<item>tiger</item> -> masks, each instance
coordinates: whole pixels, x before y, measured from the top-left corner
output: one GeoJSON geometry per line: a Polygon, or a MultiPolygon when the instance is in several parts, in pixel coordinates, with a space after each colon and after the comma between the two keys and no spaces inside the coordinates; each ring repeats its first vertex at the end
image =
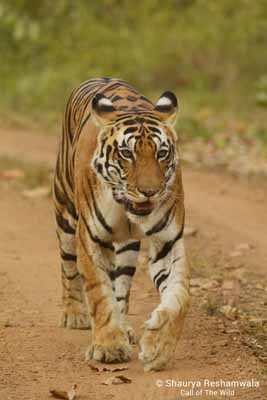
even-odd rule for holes
{"type": "Polygon", "coordinates": [[[145,371],[164,369],[172,358],[181,332],[190,301],[189,288],[189,271],[183,237],[185,219],[184,196],[180,161],[175,124],[178,111],[178,102],[174,92],[168,91],[163,93],[155,105],[126,82],[116,78],[97,78],[86,81],[73,91],[66,106],[53,183],[56,229],[60,249],[63,308],[60,326],[73,329],[91,329],[91,339],[85,358],[105,363],[126,362],[130,360],[135,336],[132,328],[126,318],[129,306],[130,290],[142,238],[149,242],[149,275],[160,296],[160,301],[144,325],[143,333],[139,341],[139,358],[145,371]]]}

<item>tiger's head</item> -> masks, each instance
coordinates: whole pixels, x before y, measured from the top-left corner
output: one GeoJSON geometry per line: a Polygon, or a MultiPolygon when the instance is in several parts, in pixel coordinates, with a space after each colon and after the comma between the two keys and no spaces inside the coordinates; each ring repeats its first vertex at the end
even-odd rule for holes
{"type": "Polygon", "coordinates": [[[176,143],[177,136],[174,130],[174,125],[176,118],[178,107],[176,96],[171,92],[164,92],[156,104],[148,110],[122,111],[116,108],[112,101],[102,94],[97,94],[92,101],[92,109],[94,120],[99,127],[98,144],[92,161],[92,165],[97,175],[103,179],[112,187],[113,195],[116,201],[123,204],[131,214],[143,216],[151,213],[157,204],[165,199],[175,179],[175,173],[179,159],[176,143]]]}

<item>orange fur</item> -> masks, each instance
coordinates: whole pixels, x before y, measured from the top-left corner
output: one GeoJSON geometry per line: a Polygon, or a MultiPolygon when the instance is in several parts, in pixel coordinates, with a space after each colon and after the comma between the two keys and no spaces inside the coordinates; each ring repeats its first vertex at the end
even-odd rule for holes
{"type": "MultiPolygon", "coordinates": [[[[131,352],[130,341],[131,331],[124,315],[127,311],[131,279],[134,272],[139,240],[149,234],[152,238],[152,262],[160,264],[165,257],[174,260],[178,247],[174,244],[182,238],[184,218],[183,189],[175,135],[172,125],[175,117],[177,105],[174,95],[167,92],[156,106],[123,81],[112,79],[102,78],[84,82],[71,96],[67,106],[64,120],[62,141],[59,151],[54,183],[54,198],[62,265],[63,307],[62,326],[73,328],[92,328],[92,342],[88,352],[88,357],[107,362],[128,360],[131,352]]],[[[154,320],[162,326],[146,332],[143,338],[143,362],[155,369],[159,369],[165,365],[176,344],[188,304],[188,274],[184,260],[180,267],[182,283],[176,283],[181,289],[181,307],[175,291],[167,295],[162,293],[162,309],[158,310],[154,320]],[[164,341],[164,335],[172,335],[175,340],[161,345],[163,350],[167,348],[166,356],[151,364],[151,349],[159,339],[164,341]],[[178,310],[169,309],[172,299],[178,310]],[[159,323],[162,317],[167,324],[159,323]]],[[[159,289],[165,275],[159,270],[158,275],[153,278],[159,289]]],[[[169,264],[165,263],[161,268],[167,268],[169,264]]],[[[180,256],[184,259],[183,249],[180,256]]]]}

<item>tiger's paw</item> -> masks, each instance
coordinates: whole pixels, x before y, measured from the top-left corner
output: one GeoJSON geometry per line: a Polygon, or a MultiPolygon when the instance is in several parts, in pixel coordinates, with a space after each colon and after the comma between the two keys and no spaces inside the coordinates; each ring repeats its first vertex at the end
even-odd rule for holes
{"type": "Polygon", "coordinates": [[[90,329],[91,327],[90,318],[88,312],[86,308],[81,306],[71,306],[67,307],[63,310],[60,322],[60,327],[72,329],[90,329]]]}
{"type": "Polygon", "coordinates": [[[86,353],[86,360],[92,359],[100,362],[109,363],[124,362],[129,361],[131,353],[131,348],[127,332],[120,328],[114,328],[111,330],[107,330],[105,333],[101,332],[96,333],[91,345],[88,349],[86,353]]]}
{"type": "Polygon", "coordinates": [[[164,310],[155,310],[152,314],[150,319],[144,323],[145,330],[139,343],[140,349],[139,358],[143,364],[145,372],[152,370],[156,371],[164,369],[174,355],[176,346],[182,327],[182,321],[180,321],[176,314],[170,311],[164,310]]]}

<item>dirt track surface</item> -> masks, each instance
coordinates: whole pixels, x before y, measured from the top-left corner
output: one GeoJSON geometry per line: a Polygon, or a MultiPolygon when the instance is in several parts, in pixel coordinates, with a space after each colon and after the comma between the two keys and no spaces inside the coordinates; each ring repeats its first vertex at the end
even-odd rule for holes
{"type": "MultiPolygon", "coordinates": [[[[261,181],[243,181],[220,173],[194,170],[186,167],[183,174],[186,195],[187,223],[198,230],[196,234],[187,238],[187,249],[192,269],[192,303],[183,334],[177,348],[173,363],[165,372],[153,373],[144,373],[137,357],[138,349],[135,345],[132,361],[126,364],[127,370],[119,373],[93,372],[84,360],[84,353],[90,339],[90,331],[78,331],[62,329],[57,326],[60,313],[60,273],[51,199],[46,197],[28,199],[12,186],[0,184],[1,205],[0,210],[1,229],[0,236],[0,396],[0,400],[49,400],[49,389],[68,390],[75,382],[78,386],[78,399],[154,399],[258,399],[263,400],[267,398],[265,344],[264,331],[252,330],[248,317],[263,323],[266,318],[267,296],[266,279],[267,257],[267,185],[261,181]],[[204,380],[214,381],[221,379],[225,381],[253,380],[260,382],[260,388],[234,389],[235,396],[214,394],[215,388],[205,388],[213,390],[213,395],[208,395],[204,388],[204,380]],[[201,381],[203,392],[199,396],[185,388],[158,386],[172,379],[176,381],[201,381]],[[107,386],[100,384],[111,376],[122,374],[131,379],[133,383],[107,386]],[[239,312],[238,316],[226,316],[218,310],[224,305],[228,305],[239,312]]],[[[57,147],[55,138],[12,130],[7,136],[5,144],[0,150],[0,155],[7,155],[53,166],[57,147]]],[[[141,254],[138,271],[132,290],[129,317],[139,335],[142,331],[142,323],[157,304],[158,297],[148,277],[145,266],[145,255],[141,254]]]]}

